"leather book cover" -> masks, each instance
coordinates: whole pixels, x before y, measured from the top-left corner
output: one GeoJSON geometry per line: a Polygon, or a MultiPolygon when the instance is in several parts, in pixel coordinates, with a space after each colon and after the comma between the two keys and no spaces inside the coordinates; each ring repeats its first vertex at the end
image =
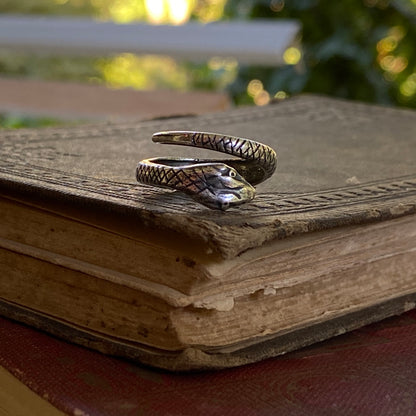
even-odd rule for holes
{"type": "Polygon", "coordinates": [[[72,215],[91,216],[90,221],[97,221],[107,216],[134,224],[146,225],[151,232],[171,231],[191,240],[194,248],[200,246],[203,251],[228,258],[277,238],[343,225],[363,223],[394,218],[416,211],[416,113],[410,110],[386,108],[314,96],[300,96],[280,103],[258,108],[251,107],[193,117],[184,117],[141,122],[65,128],[6,131],[0,133],[0,193],[29,203],[72,215]],[[228,134],[257,140],[274,148],[278,155],[277,171],[271,178],[257,187],[257,196],[252,202],[226,212],[219,212],[205,208],[179,193],[138,184],[134,176],[138,160],[159,156],[196,157],[201,156],[216,157],[215,153],[181,146],[165,146],[152,143],[151,138],[154,131],[191,130],[228,134]]]}
{"type": "Polygon", "coordinates": [[[0,365],[39,395],[68,415],[87,416],[132,416],[141,415],[164,416],[192,416],[196,415],[217,416],[266,416],[270,415],[311,416],[335,415],[340,416],[413,416],[416,412],[416,311],[412,310],[398,317],[390,318],[293,353],[237,368],[211,372],[182,374],[163,372],[97,353],[62,341],[15,322],[0,318],[0,365]]]}

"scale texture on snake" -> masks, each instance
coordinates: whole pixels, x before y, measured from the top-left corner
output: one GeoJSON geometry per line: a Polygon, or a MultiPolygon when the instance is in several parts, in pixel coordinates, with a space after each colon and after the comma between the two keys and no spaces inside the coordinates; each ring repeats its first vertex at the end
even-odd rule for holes
{"type": "Polygon", "coordinates": [[[253,199],[255,195],[254,186],[270,177],[276,169],[277,158],[274,150],[267,146],[252,140],[226,135],[202,132],[180,131],[159,132],[153,135],[153,141],[157,143],[184,145],[213,150],[239,158],[237,159],[218,160],[210,159],[163,158],[146,159],[139,162],[135,173],[138,182],[159,187],[165,187],[177,190],[189,195],[197,202],[213,209],[225,210],[232,206],[240,205],[253,199]]]}

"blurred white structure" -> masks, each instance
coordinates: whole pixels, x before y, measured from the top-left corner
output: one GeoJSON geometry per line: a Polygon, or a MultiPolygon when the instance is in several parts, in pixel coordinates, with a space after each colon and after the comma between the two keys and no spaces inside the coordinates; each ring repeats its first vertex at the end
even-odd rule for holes
{"type": "Polygon", "coordinates": [[[0,19],[0,47],[35,53],[108,55],[107,54],[126,52],[141,54],[158,54],[169,55],[175,58],[196,61],[204,61],[212,57],[226,57],[235,58],[240,64],[283,65],[283,53],[293,42],[300,28],[296,21],[286,20],[231,21],[206,24],[192,22],[178,26],[138,24],[118,24],[110,22],[100,22],[89,19],[42,16],[25,16],[3,15],[0,19]]]}

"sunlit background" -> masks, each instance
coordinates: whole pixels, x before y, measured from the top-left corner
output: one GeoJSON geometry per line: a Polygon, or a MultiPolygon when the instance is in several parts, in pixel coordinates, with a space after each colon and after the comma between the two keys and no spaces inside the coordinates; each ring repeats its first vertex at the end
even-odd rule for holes
{"type": "Polygon", "coordinates": [[[22,76],[44,79],[81,81],[102,84],[112,88],[157,89],[227,91],[235,104],[267,105],[271,100],[283,100],[292,95],[304,92],[321,93],[346,98],[391,105],[416,107],[416,0],[352,0],[347,3],[330,0],[122,0],[4,0],[0,4],[0,13],[20,13],[92,16],[97,19],[126,23],[138,21],[154,24],[183,25],[191,19],[204,23],[230,19],[287,18],[300,20],[303,32],[298,45],[289,47],[283,54],[285,65],[277,68],[248,66],[243,67],[233,59],[211,58],[204,63],[180,62],[166,56],[135,55],[128,53],[103,58],[83,58],[31,57],[0,51],[0,76],[22,76]]]}

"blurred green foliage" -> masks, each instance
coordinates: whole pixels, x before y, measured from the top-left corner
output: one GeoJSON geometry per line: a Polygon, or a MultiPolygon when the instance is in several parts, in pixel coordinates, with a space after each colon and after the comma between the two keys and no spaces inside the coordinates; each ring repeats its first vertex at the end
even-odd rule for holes
{"type": "Polygon", "coordinates": [[[299,64],[284,66],[279,68],[247,67],[240,68],[237,78],[230,88],[232,95],[238,103],[248,102],[252,100],[246,90],[251,79],[261,80],[265,91],[272,97],[280,91],[281,96],[305,92],[325,94],[333,96],[370,102],[416,107],[416,0],[286,0],[228,0],[225,10],[225,19],[250,19],[265,18],[272,19],[289,18],[298,20],[302,26],[302,35],[300,40],[302,59],[299,64]]]}
{"type": "Polygon", "coordinates": [[[0,12],[3,13],[26,14],[51,15],[51,14],[56,15],[76,16],[83,15],[94,15],[96,9],[90,1],[86,1],[48,0],[2,0],[0,3],[0,12]]]}
{"type": "MultiPolygon", "coordinates": [[[[290,18],[301,22],[302,32],[299,41],[286,60],[290,64],[279,67],[242,67],[232,60],[214,58],[203,64],[185,63],[171,63],[169,71],[160,70],[167,67],[165,57],[138,56],[130,54],[124,54],[113,57],[71,57],[33,56],[0,50],[0,75],[5,76],[20,76],[53,80],[81,81],[101,83],[114,87],[129,87],[141,89],[158,88],[228,90],[237,104],[266,104],[273,97],[281,99],[294,94],[305,92],[325,94],[333,96],[383,104],[416,107],[416,0],[228,0],[224,6],[224,0],[187,0],[192,10],[192,18],[204,21],[219,19],[281,19],[290,18]]],[[[114,19],[118,21],[133,21],[148,18],[143,0],[1,0],[0,13],[44,14],[93,16],[103,19],[114,19]]],[[[3,117],[0,121],[0,125],[20,125],[3,117]]],[[[27,126],[36,121],[23,118],[22,123],[27,126]]]]}
{"type": "Polygon", "coordinates": [[[13,52],[9,50],[0,50],[0,75],[18,77],[24,77],[48,80],[67,81],[91,81],[102,82],[101,73],[96,63],[97,58],[69,56],[67,57],[59,56],[41,55],[13,52]]]}
{"type": "Polygon", "coordinates": [[[59,120],[53,118],[45,117],[32,117],[22,116],[14,114],[4,114],[0,113],[0,128],[20,128],[39,127],[43,127],[56,126],[64,123],[59,120]]]}

